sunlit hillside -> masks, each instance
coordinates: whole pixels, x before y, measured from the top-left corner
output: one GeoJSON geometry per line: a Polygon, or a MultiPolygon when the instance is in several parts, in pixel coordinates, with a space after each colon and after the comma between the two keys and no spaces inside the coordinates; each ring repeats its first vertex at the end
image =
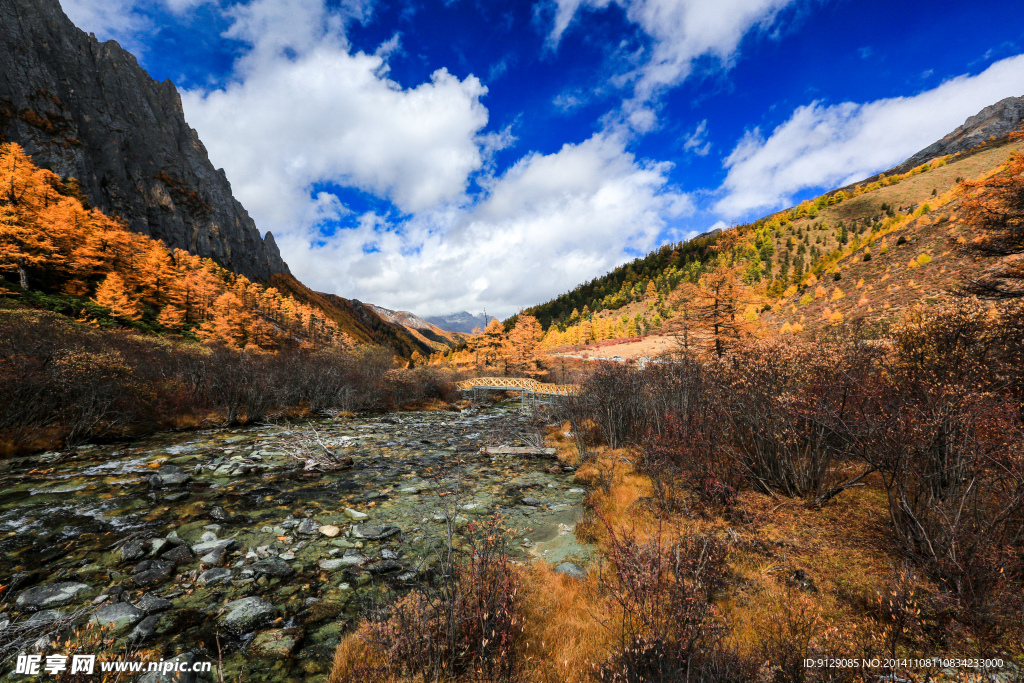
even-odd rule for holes
{"type": "MultiPolygon", "coordinates": [[[[1013,134],[956,154],[933,159],[902,174],[880,175],[866,182],[837,190],[757,221],[676,245],[669,245],[553,300],[524,311],[538,318],[545,330],[541,346],[550,349],[599,344],[623,344],[647,335],[678,334],[682,328],[697,328],[700,324],[687,310],[706,293],[715,270],[729,270],[732,303],[746,333],[814,334],[827,327],[853,322],[879,330],[893,323],[910,306],[918,303],[933,304],[955,297],[961,285],[979,277],[996,262],[993,258],[962,247],[976,236],[963,207],[978,183],[1003,171],[1022,146],[1021,134],[1013,134]]],[[[510,330],[516,323],[515,316],[505,323],[510,330]]]]}

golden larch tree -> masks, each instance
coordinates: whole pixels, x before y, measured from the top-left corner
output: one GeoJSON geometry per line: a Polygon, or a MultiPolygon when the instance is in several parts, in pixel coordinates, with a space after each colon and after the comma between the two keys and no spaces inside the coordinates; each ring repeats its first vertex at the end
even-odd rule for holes
{"type": "Polygon", "coordinates": [[[125,281],[117,272],[110,272],[96,290],[94,301],[98,304],[107,308],[116,316],[134,320],[141,319],[141,308],[138,302],[129,295],[125,281]]]}

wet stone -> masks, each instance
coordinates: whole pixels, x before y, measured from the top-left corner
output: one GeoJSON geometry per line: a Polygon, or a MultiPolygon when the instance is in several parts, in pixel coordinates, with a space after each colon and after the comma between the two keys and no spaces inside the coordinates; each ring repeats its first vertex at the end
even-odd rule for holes
{"type": "Polygon", "coordinates": [[[180,545],[162,554],[160,557],[163,560],[176,563],[188,561],[192,559],[194,555],[191,549],[188,545],[180,545]]]}
{"type": "Polygon", "coordinates": [[[274,629],[257,633],[249,647],[250,652],[258,656],[284,658],[290,657],[303,637],[302,629],[274,629]]]}
{"type": "Polygon", "coordinates": [[[142,641],[151,637],[155,631],[158,623],[160,619],[160,615],[152,615],[145,618],[137,624],[131,633],[128,637],[134,641],[142,641]]]}
{"type": "Polygon", "coordinates": [[[273,619],[276,614],[276,608],[268,602],[258,597],[251,596],[230,602],[225,605],[225,612],[220,619],[220,623],[226,628],[237,633],[246,633],[273,619]]]}
{"type": "Polygon", "coordinates": [[[197,584],[202,585],[214,585],[229,582],[233,574],[231,570],[224,568],[212,568],[202,573],[196,580],[197,584]]]}
{"type": "Polygon", "coordinates": [[[373,563],[366,568],[372,574],[381,574],[393,572],[403,569],[403,567],[401,563],[395,560],[385,559],[373,563]]]}
{"type": "Polygon", "coordinates": [[[226,548],[222,546],[218,546],[218,547],[206,554],[200,557],[200,561],[206,565],[218,565],[222,562],[226,552],[226,548]]]}
{"type": "Polygon", "coordinates": [[[194,554],[201,556],[219,549],[229,550],[234,547],[236,543],[235,539],[221,539],[219,540],[203,542],[191,546],[191,549],[194,554]]]}
{"type": "Polygon", "coordinates": [[[167,539],[161,538],[157,538],[150,541],[149,554],[153,556],[158,555],[167,549],[170,543],[167,539]]]}
{"type": "Polygon", "coordinates": [[[322,559],[318,561],[318,565],[322,570],[329,571],[334,571],[348,565],[342,558],[333,558],[331,559],[322,559]]]}
{"type": "Polygon", "coordinates": [[[290,576],[296,572],[283,560],[277,557],[269,557],[257,561],[250,567],[256,576],[268,576],[281,578],[290,576]]]}
{"type": "Polygon", "coordinates": [[[169,609],[173,605],[170,601],[150,593],[145,593],[142,597],[136,604],[138,608],[147,614],[152,614],[169,609]]]}
{"type": "Polygon", "coordinates": [[[74,600],[78,593],[89,589],[88,584],[73,582],[62,582],[53,584],[32,587],[22,592],[16,600],[16,607],[23,611],[34,611],[53,608],[68,604],[74,600]]]}
{"type": "Polygon", "coordinates": [[[313,535],[317,533],[320,527],[319,523],[311,519],[307,518],[302,520],[297,529],[297,534],[308,535],[313,535]]]}
{"type": "Polygon", "coordinates": [[[184,653],[174,657],[167,661],[179,665],[183,671],[158,671],[148,672],[136,679],[136,683],[197,683],[198,679],[198,675],[191,671],[191,665],[200,660],[200,656],[195,653],[184,653]]]}
{"type": "Polygon", "coordinates": [[[129,603],[115,603],[102,606],[92,615],[91,621],[102,627],[109,626],[116,631],[125,629],[134,625],[145,617],[145,613],[129,603]]]}
{"type": "Polygon", "coordinates": [[[368,519],[368,515],[367,514],[347,507],[344,511],[345,516],[354,521],[360,521],[368,519]]]}
{"type": "Polygon", "coordinates": [[[171,576],[174,565],[170,563],[160,563],[148,569],[135,574],[132,579],[135,585],[140,587],[156,585],[166,580],[171,576]]]}
{"type": "Polygon", "coordinates": [[[400,528],[393,526],[363,525],[355,525],[352,529],[353,536],[368,540],[378,540],[385,539],[400,533],[400,528]]]}
{"type": "Polygon", "coordinates": [[[187,474],[181,467],[173,465],[164,465],[159,472],[150,476],[150,483],[154,488],[169,486],[179,486],[186,483],[191,479],[191,475],[187,474]]]}
{"type": "Polygon", "coordinates": [[[535,507],[543,505],[543,501],[535,497],[525,497],[522,499],[522,503],[528,506],[535,507]]]}
{"type": "Polygon", "coordinates": [[[120,547],[120,553],[123,561],[130,562],[137,560],[144,556],[145,552],[145,543],[141,540],[132,540],[120,547]]]}
{"type": "Polygon", "coordinates": [[[344,565],[353,566],[360,565],[369,560],[368,558],[356,549],[350,549],[345,551],[342,557],[339,561],[344,565]]]}
{"type": "Polygon", "coordinates": [[[336,526],[330,525],[324,525],[319,528],[319,532],[323,535],[330,538],[336,537],[340,532],[340,528],[336,526]]]}

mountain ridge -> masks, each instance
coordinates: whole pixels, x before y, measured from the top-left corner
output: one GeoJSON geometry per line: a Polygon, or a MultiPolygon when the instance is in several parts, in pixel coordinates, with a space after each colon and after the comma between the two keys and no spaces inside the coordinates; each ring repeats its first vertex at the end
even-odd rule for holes
{"type": "Polygon", "coordinates": [[[446,331],[467,334],[472,333],[475,328],[484,329],[486,326],[487,320],[484,314],[478,315],[474,315],[466,311],[460,311],[441,316],[426,316],[425,320],[441,329],[446,331]]]}

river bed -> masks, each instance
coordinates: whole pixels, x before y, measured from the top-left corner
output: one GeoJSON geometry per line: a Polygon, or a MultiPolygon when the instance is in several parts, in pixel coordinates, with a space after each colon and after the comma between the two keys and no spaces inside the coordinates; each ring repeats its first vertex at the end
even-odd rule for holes
{"type": "MultiPolygon", "coordinates": [[[[32,654],[53,654],[52,637],[91,622],[106,624],[110,658],[222,661],[224,681],[319,681],[325,678],[341,635],[359,619],[365,608],[424,578],[449,530],[500,517],[509,531],[514,558],[585,564],[592,551],[573,536],[585,491],[573,483],[573,469],[549,457],[481,453],[483,445],[537,446],[539,433],[536,419],[508,404],[449,412],[407,412],[157,435],[128,443],[84,446],[71,451],[0,463],[0,586],[0,647],[32,654]]],[[[0,665],[10,680],[30,680],[32,676],[14,675],[14,657],[0,665]]],[[[147,673],[137,679],[149,683],[166,680],[147,673]]],[[[213,672],[197,680],[220,680],[213,672]]]]}

